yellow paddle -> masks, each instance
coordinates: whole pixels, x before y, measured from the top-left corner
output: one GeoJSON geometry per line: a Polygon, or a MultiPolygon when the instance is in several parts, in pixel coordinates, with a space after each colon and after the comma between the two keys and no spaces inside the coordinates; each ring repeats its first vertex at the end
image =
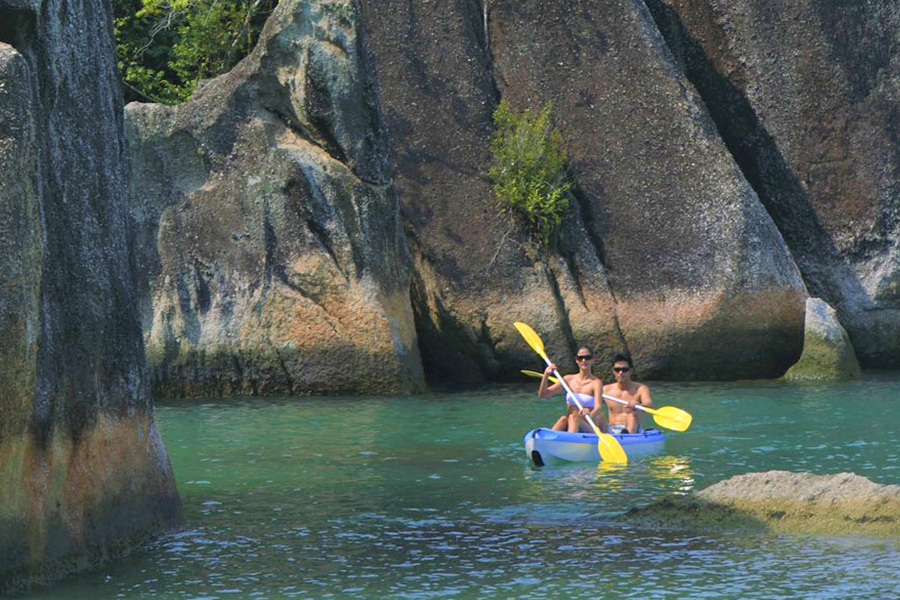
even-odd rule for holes
{"type": "MultiPolygon", "coordinates": [[[[627,463],[627,455],[619,442],[613,436],[603,433],[588,414],[584,416],[598,437],[598,450],[602,460],[610,462],[627,463]]],[[[529,325],[519,322],[513,324],[526,341],[544,360],[549,367],[551,362],[544,351],[543,342],[536,332],[529,325]]],[[[576,395],[571,390],[566,382],[561,376],[558,371],[554,370],[556,378],[576,404],[580,411],[584,410],[576,395]]]]}
{"type": "MultiPolygon", "coordinates": [[[[636,408],[652,415],[656,424],[662,427],[676,431],[686,431],[692,422],[692,415],[686,411],[675,407],[661,407],[658,409],[636,405],[636,408]]],[[[533,377],[542,378],[543,374],[537,371],[525,370],[521,370],[522,373],[533,377]]],[[[626,405],[626,401],[604,394],[604,398],[626,405]]],[[[550,380],[557,381],[555,378],[551,377],[550,380]]]]}

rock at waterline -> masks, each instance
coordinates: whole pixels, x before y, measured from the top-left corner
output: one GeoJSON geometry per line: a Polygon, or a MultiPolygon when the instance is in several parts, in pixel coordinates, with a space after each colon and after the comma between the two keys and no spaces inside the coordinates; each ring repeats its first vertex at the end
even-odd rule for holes
{"type": "Polygon", "coordinates": [[[820,298],[809,298],[806,304],[804,347],[800,360],[788,370],[784,377],[790,380],[844,380],[861,378],[862,374],[852,345],[848,335],[838,319],[836,311],[820,298]]]}
{"type": "Polygon", "coordinates": [[[820,475],[782,471],[743,474],[721,482],[688,497],[667,499],[642,508],[631,509],[623,518],[631,524],[656,527],[771,531],[795,533],[845,534],[882,537],[900,535],[900,486],[877,484],[866,478],[852,473],[820,475]]]}

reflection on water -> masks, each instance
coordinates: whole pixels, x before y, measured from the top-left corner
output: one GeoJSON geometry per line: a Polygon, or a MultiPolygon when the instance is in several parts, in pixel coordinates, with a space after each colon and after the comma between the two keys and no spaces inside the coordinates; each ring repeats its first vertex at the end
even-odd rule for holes
{"type": "Polygon", "coordinates": [[[674,482],[675,486],[670,488],[673,494],[683,495],[693,491],[695,482],[694,475],[690,465],[691,459],[687,456],[656,456],[646,459],[647,470],[653,478],[667,482],[674,482]]]}
{"type": "Polygon", "coordinates": [[[533,401],[533,388],[391,399],[319,398],[182,403],[159,407],[158,418],[185,507],[188,528],[127,559],[78,576],[29,597],[58,599],[333,598],[342,600],[484,599],[708,598],[715,600],[894,598],[900,585],[900,551],[893,541],[845,540],[780,536],[636,529],[621,514],[666,496],[685,494],[741,473],[773,469],[835,473],[849,470],[884,484],[900,484],[899,382],[856,383],[839,386],[793,387],[782,384],[654,385],[654,399],[690,410],[695,419],[688,432],[668,434],[664,451],[630,461],[628,465],[578,464],[535,468],[525,455],[521,437],[536,424],[548,422],[559,409],[558,403],[533,401]],[[860,430],[858,403],[876,406],[880,416],[860,430]]]}

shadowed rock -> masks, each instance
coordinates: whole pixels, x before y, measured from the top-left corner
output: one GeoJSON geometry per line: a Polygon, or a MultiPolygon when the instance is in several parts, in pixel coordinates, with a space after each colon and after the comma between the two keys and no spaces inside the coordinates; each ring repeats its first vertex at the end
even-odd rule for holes
{"type": "Polygon", "coordinates": [[[863,366],[900,366],[900,137],[900,53],[896,41],[900,31],[900,15],[893,4],[870,0],[851,3],[806,0],[784,3],[761,0],[647,0],[651,10],[672,51],[702,95],[725,141],[782,233],[812,295],[820,297],[836,308],[863,366]]]}
{"type": "Polygon", "coordinates": [[[819,298],[809,298],[807,302],[804,345],[803,352],[799,361],[788,370],[784,377],[793,380],[843,380],[860,378],[862,374],[847,333],[838,321],[836,311],[819,298]]]}
{"type": "Polygon", "coordinates": [[[657,527],[772,530],[780,532],[870,536],[895,536],[900,534],[900,486],[878,484],[855,474],[818,475],[783,471],[770,471],[737,476],[709,487],[688,498],[669,499],[629,511],[623,518],[635,525],[657,527]]]}
{"type": "MultiPolygon", "coordinates": [[[[501,211],[492,196],[487,174],[490,164],[491,116],[498,99],[491,72],[480,5],[475,2],[430,2],[422,0],[361,0],[362,12],[377,71],[385,122],[391,136],[392,164],[415,270],[412,295],[424,367],[432,380],[479,381],[485,378],[512,378],[523,365],[535,366],[536,357],[511,325],[516,320],[528,322],[545,338],[549,354],[561,362],[571,360],[573,343],[588,341],[605,349],[622,345],[600,263],[590,250],[583,256],[582,267],[599,276],[584,287],[583,297],[579,297],[581,283],[564,258],[541,259],[522,233],[499,215],[501,211]],[[559,289],[573,301],[569,306],[561,300],[559,289]],[[584,317],[580,322],[570,319],[570,312],[584,317]]],[[[584,227],[572,222],[576,239],[585,240],[584,227]]]]}
{"type": "Polygon", "coordinates": [[[388,167],[377,96],[365,44],[357,29],[358,14],[351,1],[282,1],[269,20],[253,53],[231,72],[204,85],[190,102],[177,107],[131,103],[127,109],[129,153],[132,163],[131,212],[140,241],[139,265],[148,278],[142,282],[144,327],[155,390],[170,396],[234,394],[391,393],[421,390],[423,380],[409,295],[409,260],[398,217],[397,202],[388,167]]]}
{"type": "Polygon", "coordinates": [[[180,506],[167,456],[154,423],[134,288],[135,279],[124,200],[125,174],[122,105],[115,60],[110,5],[100,0],[21,2],[0,1],[0,593],[55,578],[127,552],[180,522],[180,506]]]}
{"type": "Polygon", "coordinates": [[[565,364],[578,343],[593,343],[603,363],[613,352],[630,348],[643,376],[678,378],[719,378],[778,375],[799,356],[805,289],[777,229],[722,144],[699,99],[676,68],[642,2],[556,2],[492,3],[486,20],[480,3],[439,3],[381,0],[361,3],[379,75],[384,111],[391,132],[395,174],[416,270],[414,301],[426,371],[434,377],[496,377],[536,361],[511,327],[513,320],[527,321],[545,337],[550,355],[565,364]],[[577,186],[561,232],[558,252],[539,253],[501,217],[486,175],[490,162],[491,113],[501,93],[515,105],[536,109],[549,99],[566,140],[577,186]]]}

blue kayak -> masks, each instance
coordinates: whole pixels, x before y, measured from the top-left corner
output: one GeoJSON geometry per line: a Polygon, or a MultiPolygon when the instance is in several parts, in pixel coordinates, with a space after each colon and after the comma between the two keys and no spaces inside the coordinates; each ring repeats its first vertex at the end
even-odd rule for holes
{"type": "MultiPolygon", "coordinates": [[[[555,462],[597,462],[601,460],[598,449],[598,436],[593,433],[572,433],[552,430],[548,428],[537,428],[528,432],[524,438],[526,454],[537,466],[555,462]]],[[[665,442],[665,435],[657,429],[648,429],[638,433],[610,434],[618,440],[629,458],[661,451],[665,442]]]]}

